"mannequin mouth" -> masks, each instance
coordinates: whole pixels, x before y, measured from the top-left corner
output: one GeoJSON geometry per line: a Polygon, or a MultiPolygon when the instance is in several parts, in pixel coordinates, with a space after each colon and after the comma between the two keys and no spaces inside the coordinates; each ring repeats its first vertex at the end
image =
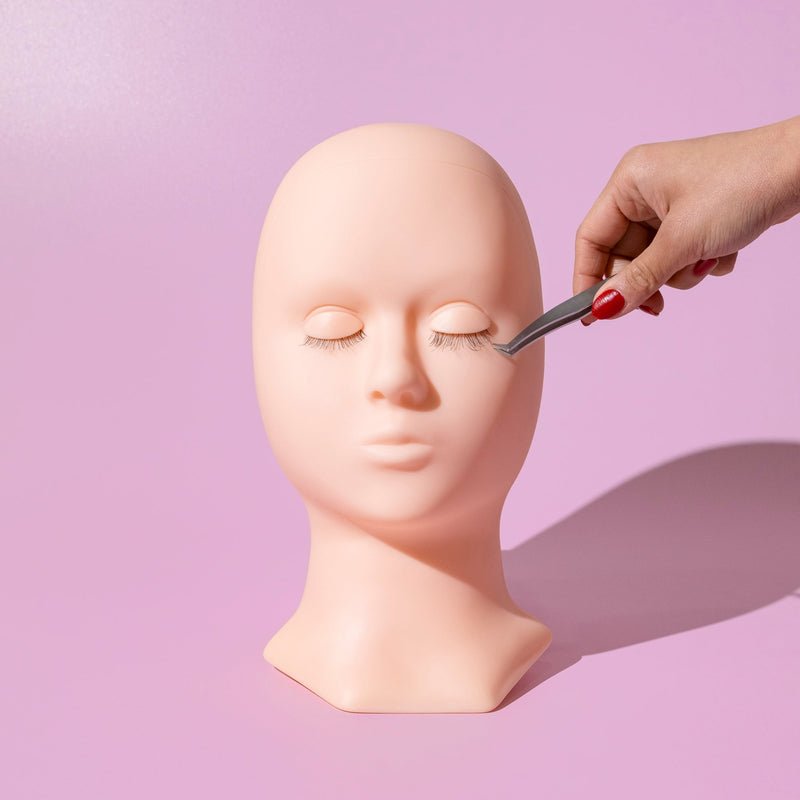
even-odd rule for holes
{"type": "Polygon", "coordinates": [[[375,465],[398,469],[413,470],[422,468],[429,462],[433,454],[433,448],[430,444],[416,440],[408,436],[393,435],[368,440],[362,447],[369,461],[375,465]]]}

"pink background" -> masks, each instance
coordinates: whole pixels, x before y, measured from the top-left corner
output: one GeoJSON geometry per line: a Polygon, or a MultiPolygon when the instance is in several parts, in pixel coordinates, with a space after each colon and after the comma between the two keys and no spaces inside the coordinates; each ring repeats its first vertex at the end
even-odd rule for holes
{"type": "Polygon", "coordinates": [[[570,294],[573,232],[623,152],[634,143],[755,126],[798,113],[800,5],[786,0],[635,2],[268,2],[27,2],[0,8],[0,456],[0,795],[7,798],[294,797],[797,798],[800,794],[797,742],[800,707],[800,378],[797,313],[799,220],[771,231],[742,254],[736,272],[686,293],[668,292],[665,314],[568,329],[550,337],[541,421],[530,457],[506,507],[503,533],[511,592],[553,627],[556,642],[499,711],[486,715],[422,716],[350,715],[335,711],[261,661],[261,648],[300,598],[307,550],[304,509],[276,466],[261,429],[250,364],[250,284],[257,238],[269,199],[285,169],[308,147],[343,128],[374,121],[417,121],[452,129],[480,143],[505,166],[526,202],[538,244],[548,305],[570,294]]]}

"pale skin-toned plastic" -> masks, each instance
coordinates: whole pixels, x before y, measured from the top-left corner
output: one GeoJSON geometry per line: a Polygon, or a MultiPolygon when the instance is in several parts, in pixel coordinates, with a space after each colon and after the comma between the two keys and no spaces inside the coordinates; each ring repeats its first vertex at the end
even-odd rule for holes
{"type": "MultiPolygon", "coordinates": [[[[544,353],[541,341],[512,359],[493,351],[489,340],[506,341],[542,312],[538,261],[525,210],[508,176],[485,151],[456,134],[420,125],[382,124],[353,129],[323,142],[300,159],[283,180],[270,207],[259,243],[254,283],[253,340],[256,385],[264,424],[277,460],[303,498],[310,520],[311,544],[306,586],[296,612],[268,643],[263,654],[271,664],[341,710],[361,712],[484,712],[494,709],[550,643],[550,630],[513,603],[502,570],[499,525],[503,503],[530,447],[540,404],[544,353]]],[[[271,536],[297,536],[299,531],[271,530],[271,536]]]]}

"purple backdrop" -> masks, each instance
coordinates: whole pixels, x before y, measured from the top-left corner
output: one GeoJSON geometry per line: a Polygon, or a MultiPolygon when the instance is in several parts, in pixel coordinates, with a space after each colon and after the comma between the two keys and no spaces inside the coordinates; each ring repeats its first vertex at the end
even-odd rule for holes
{"type": "Polygon", "coordinates": [[[661,319],[637,313],[617,323],[572,327],[550,338],[540,430],[503,516],[508,578],[517,599],[553,626],[555,644],[497,713],[473,716],[375,716],[338,713],[262,662],[260,648],[293,609],[302,587],[307,549],[304,511],[275,464],[261,429],[251,373],[249,331],[252,264],[265,208],[284,171],[307,148],[336,131],[371,121],[415,121],[452,129],[480,143],[503,164],[522,193],[536,234],[548,305],[570,294],[573,231],[626,148],[639,142],[755,126],[798,113],[800,5],[780,0],[748,2],[411,2],[12,2],[0,7],[0,636],[0,794],[4,797],[501,797],[796,798],[800,793],[797,753],[800,550],[800,377],[796,308],[800,287],[798,219],[773,230],[743,253],[733,277],[709,280],[691,293],[669,292],[661,319]]]}

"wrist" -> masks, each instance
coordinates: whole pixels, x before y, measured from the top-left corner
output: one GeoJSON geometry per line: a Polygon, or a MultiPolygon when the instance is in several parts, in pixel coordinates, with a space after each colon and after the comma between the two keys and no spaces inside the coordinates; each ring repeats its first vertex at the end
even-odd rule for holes
{"type": "Polygon", "coordinates": [[[775,181],[778,192],[774,223],[784,222],[800,212],[800,116],[798,116],[767,127],[774,137],[775,169],[775,181]]]}

